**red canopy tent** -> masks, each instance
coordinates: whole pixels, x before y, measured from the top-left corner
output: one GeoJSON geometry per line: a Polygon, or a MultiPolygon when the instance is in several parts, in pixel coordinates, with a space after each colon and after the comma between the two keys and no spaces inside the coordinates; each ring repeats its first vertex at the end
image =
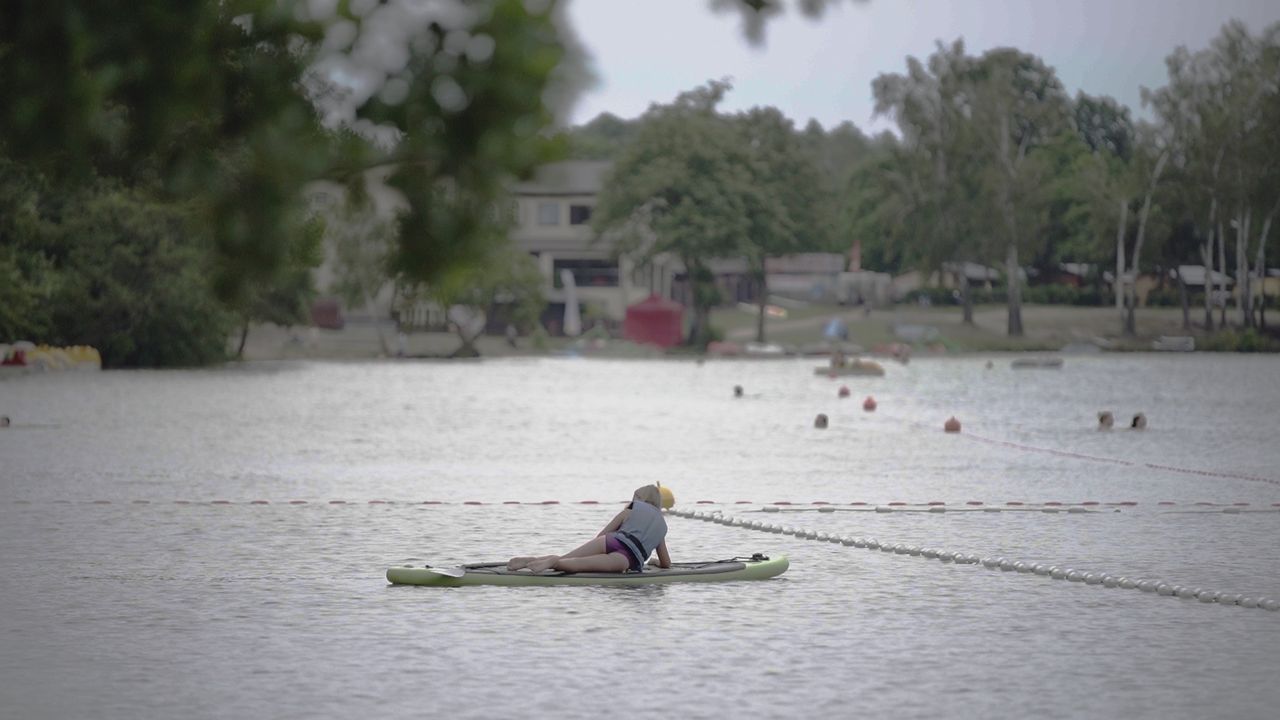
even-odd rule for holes
{"type": "Polygon", "coordinates": [[[651,294],[648,298],[630,306],[626,310],[623,331],[624,338],[637,343],[650,343],[666,348],[674,346],[681,342],[683,334],[683,305],[651,294]]]}

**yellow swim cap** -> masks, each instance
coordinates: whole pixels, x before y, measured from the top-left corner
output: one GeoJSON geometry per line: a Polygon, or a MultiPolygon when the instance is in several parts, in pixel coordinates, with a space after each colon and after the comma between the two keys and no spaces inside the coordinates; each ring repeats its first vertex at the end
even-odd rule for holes
{"type": "Polygon", "coordinates": [[[673,506],[675,501],[673,492],[666,486],[659,485],[658,487],[661,497],[662,509],[669,509],[673,506]]]}

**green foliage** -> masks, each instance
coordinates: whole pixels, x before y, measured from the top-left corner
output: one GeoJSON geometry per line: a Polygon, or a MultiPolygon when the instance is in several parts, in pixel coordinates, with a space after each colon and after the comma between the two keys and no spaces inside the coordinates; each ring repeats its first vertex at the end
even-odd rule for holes
{"type": "Polygon", "coordinates": [[[231,316],[216,299],[203,268],[208,262],[207,243],[181,212],[153,203],[131,191],[105,185],[76,196],[58,225],[58,244],[67,250],[59,266],[60,283],[49,300],[51,330],[43,339],[54,345],[88,344],[99,349],[105,366],[156,367],[203,364],[223,359],[231,316]]]}
{"type": "Polygon", "coordinates": [[[270,0],[99,2],[21,0],[0,17],[0,155],[7,155],[62,184],[91,184],[98,175],[154,185],[160,195],[195,212],[213,240],[213,277],[220,297],[242,307],[251,288],[276,282],[278,269],[290,263],[291,243],[307,220],[303,187],[323,178],[348,185],[353,199],[365,197],[369,168],[391,168],[385,184],[399,191],[407,205],[392,262],[396,271],[417,280],[433,280],[453,266],[482,256],[502,225],[492,211],[510,177],[525,175],[563,149],[540,133],[552,120],[543,98],[567,58],[549,3],[541,6],[516,0],[479,0],[430,22],[395,3],[364,6],[270,0]],[[327,133],[323,120],[360,131],[327,133]],[[342,84],[354,76],[375,86],[361,89],[342,84]]]}
{"type": "MultiPolygon", "coordinates": [[[[455,270],[437,282],[421,288],[422,296],[446,309],[462,305],[474,314],[489,313],[501,305],[510,322],[518,327],[529,328],[535,327],[546,302],[543,292],[544,279],[536,262],[529,254],[512,245],[503,245],[493,249],[484,261],[455,270]]],[[[470,348],[473,339],[460,332],[465,348],[470,348]]]]}
{"type": "Polygon", "coordinates": [[[1197,349],[1206,351],[1251,353],[1258,352],[1280,352],[1280,343],[1274,338],[1263,334],[1253,328],[1247,328],[1241,331],[1231,330],[1225,330],[1197,341],[1197,349]]]}
{"type": "Polygon", "coordinates": [[[592,160],[615,160],[623,150],[634,138],[639,122],[623,120],[610,113],[603,113],[584,125],[569,129],[565,134],[568,147],[567,156],[573,159],[592,160]]]}

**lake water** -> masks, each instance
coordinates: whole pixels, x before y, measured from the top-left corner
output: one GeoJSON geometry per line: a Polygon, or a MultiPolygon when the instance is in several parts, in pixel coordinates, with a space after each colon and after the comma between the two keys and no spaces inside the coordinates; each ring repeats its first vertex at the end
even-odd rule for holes
{"type": "Polygon", "coordinates": [[[706,560],[760,552],[790,555],[791,570],[769,582],[598,588],[404,588],[385,583],[387,565],[486,561],[571,548],[597,532],[636,486],[657,480],[674,488],[678,509],[725,513],[742,519],[1249,595],[1280,598],[1279,357],[1124,355],[1068,358],[1062,370],[1012,370],[1009,357],[916,360],[875,379],[815,377],[813,360],[734,362],[515,359],[469,363],[279,363],[206,370],[29,376],[0,381],[0,408],[16,425],[0,432],[0,716],[8,718],[415,717],[825,717],[1273,717],[1280,698],[1280,612],[1186,600],[671,517],[668,540],[674,560],[706,560]],[[1151,421],[1146,432],[1094,430],[1096,412],[1107,408],[1122,422],[1141,410],[1151,421]],[[1043,502],[1100,503],[1040,513],[1043,502]],[[959,436],[940,431],[951,414],[965,424],[959,436]],[[827,431],[811,427],[819,412],[832,417],[827,431]],[[860,408],[868,393],[880,402],[874,414],[860,408]]]}

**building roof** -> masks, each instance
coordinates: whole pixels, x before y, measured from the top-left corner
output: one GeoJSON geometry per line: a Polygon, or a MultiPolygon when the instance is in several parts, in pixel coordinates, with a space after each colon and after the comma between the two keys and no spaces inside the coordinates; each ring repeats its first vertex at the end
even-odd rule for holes
{"type": "Polygon", "coordinates": [[[572,160],[547,164],[539,167],[530,180],[516,183],[513,188],[516,195],[596,195],[602,190],[605,176],[612,167],[612,161],[572,160]]]}

